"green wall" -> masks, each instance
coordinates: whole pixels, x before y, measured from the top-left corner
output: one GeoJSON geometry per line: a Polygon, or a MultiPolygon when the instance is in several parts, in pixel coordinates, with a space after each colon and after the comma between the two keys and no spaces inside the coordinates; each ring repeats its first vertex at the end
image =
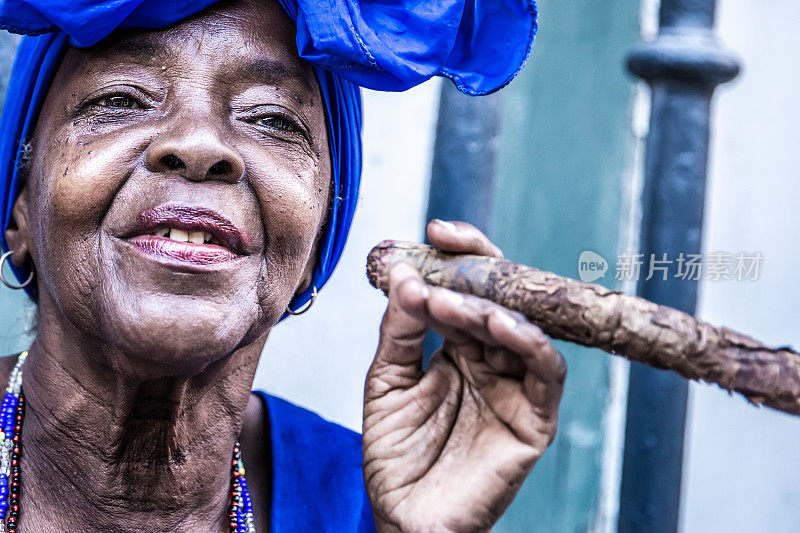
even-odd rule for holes
{"type": "MultiPolygon", "coordinates": [[[[631,116],[633,85],[624,68],[624,55],[639,38],[639,0],[592,1],[588,0],[541,0],[540,5],[540,31],[527,66],[516,80],[503,91],[503,112],[498,169],[490,233],[507,258],[576,278],[578,256],[584,249],[600,253],[610,265],[602,284],[613,286],[622,204],[622,182],[632,156],[631,116]]],[[[582,532],[592,529],[596,514],[601,481],[602,424],[608,396],[609,360],[604,353],[558,342],[568,362],[568,376],[560,415],[559,434],[553,446],[547,451],[495,532],[582,532]]]]}

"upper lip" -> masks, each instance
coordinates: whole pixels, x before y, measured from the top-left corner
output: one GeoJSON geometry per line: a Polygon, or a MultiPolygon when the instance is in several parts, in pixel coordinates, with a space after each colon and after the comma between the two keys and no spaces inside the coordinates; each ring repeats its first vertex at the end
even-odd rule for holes
{"type": "Polygon", "coordinates": [[[248,234],[223,215],[212,209],[202,207],[177,204],[167,204],[148,209],[139,215],[135,236],[153,233],[158,229],[167,228],[180,229],[186,231],[202,231],[207,232],[214,236],[221,245],[238,255],[242,254],[251,246],[252,242],[248,234]]]}

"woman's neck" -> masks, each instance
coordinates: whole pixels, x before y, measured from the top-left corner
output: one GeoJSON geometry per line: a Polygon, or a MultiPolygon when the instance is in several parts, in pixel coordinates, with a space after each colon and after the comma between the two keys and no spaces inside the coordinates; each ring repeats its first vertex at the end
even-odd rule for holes
{"type": "MultiPolygon", "coordinates": [[[[122,354],[103,353],[104,348],[90,343],[74,342],[75,332],[61,331],[59,335],[39,334],[24,367],[23,388],[27,403],[23,433],[22,488],[20,531],[167,531],[218,532],[227,530],[232,448],[244,424],[260,427],[261,421],[244,420],[253,377],[265,339],[240,349],[191,376],[162,376],[121,370],[114,363],[122,354]]],[[[261,417],[260,409],[246,411],[261,417]]]]}

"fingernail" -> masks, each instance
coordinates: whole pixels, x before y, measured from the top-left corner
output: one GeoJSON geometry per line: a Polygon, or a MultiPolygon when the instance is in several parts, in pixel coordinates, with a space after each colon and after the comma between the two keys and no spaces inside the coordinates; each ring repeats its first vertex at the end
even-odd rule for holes
{"type": "Polygon", "coordinates": [[[448,231],[451,232],[457,232],[458,230],[456,225],[450,222],[448,222],[438,219],[436,219],[436,223],[444,228],[448,231]]]}
{"type": "Polygon", "coordinates": [[[442,291],[442,297],[451,305],[456,306],[461,306],[464,302],[464,298],[461,294],[448,290],[442,291]]]}
{"type": "Polygon", "coordinates": [[[513,329],[517,327],[517,321],[513,318],[507,313],[500,311],[494,313],[498,321],[500,321],[505,326],[510,329],[513,329]]]}

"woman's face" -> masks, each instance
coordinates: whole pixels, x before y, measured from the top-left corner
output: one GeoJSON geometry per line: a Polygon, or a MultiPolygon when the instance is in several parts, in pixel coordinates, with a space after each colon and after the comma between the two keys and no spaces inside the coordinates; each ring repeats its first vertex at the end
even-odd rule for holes
{"type": "Polygon", "coordinates": [[[315,261],[316,241],[324,221],[329,199],[330,164],[323,108],[313,70],[297,56],[292,24],[276,2],[250,1],[224,4],[167,30],[122,34],[88,50],[70,49],[54,80],[37,125],[25,194],[15,212],[20,236],[28,245],[39,279],[40,307],[49,306],[84,334],[135,357],[162,364],[178,372],[191,371],[261,337],[281,315],[292,295],[309,282],[315,261]]]}

